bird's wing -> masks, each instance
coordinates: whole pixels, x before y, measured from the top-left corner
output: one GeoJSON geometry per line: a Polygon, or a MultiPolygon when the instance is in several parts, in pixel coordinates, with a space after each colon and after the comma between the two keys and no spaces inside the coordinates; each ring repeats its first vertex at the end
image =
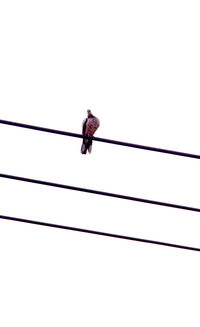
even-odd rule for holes
{"type": "Polygon", "coordinates": [[[86,126],[88,118],[87,120],[87,118],[83,120],[82,127],[82,134],[86,134],[86,126]]]}

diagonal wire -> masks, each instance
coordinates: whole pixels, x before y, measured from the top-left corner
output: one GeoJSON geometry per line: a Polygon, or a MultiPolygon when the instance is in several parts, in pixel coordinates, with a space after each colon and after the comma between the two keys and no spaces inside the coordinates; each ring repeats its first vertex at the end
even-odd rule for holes
{"type": "MultiPolygon", "coordinates": [[[[177,151],[148,146],[131,143],[114,140],[96,137],[92,137],[92,139],[92,140],[100,142],[108,143],[123,146],[135,148],[152,151],[163,153],[180,156],[198,159],[200,159],[200,155],[188,153],[177,151]]],[[[89,137],[85,135],[69,132],[53,129],[47,128],[31,125],[15,122],[0,119],[0,123],[2,124],[9,125],[17,127],[25,128],[40,131],[62,135],[79,138],[86,138],[91,139],[91,137],[89,137]]]]}
{"type": "Polygon", "coordinates": [[[188,250],[196,251],[200,252],[200,248],[193,247],[170,243],[157,241],[146,239],[133,237],[122,235],[116,234],[97,231],[80,228],[73,227],[69,226],[55,224],[39,221],[25,219],[13,217],[8,216],[0,215],[0,219],[8,220],[13,221],[26,223],[55,228],[62,229],[79,232],[87,233],[92,234],[109,237],[134,241],[152,244],[159,245],[176,248],[188,250]]]}
{"type": "Polygon", "coordinates": [[[3,178],[9,179],[26,182],[37,184],[54,187],[59,188],[72,190],[77,191],[105,196],[117,198],[134,201],[150,204],[162,206],[191,211],[200,212],[200,208],[191,207],[187,206],[158,201],[145,199],[141,198],[124,195],[107,192],[89,189],[73,186],[45,181],[33,179],[22,177],[5,174],[0,173],[0,177],[3,178]]]}

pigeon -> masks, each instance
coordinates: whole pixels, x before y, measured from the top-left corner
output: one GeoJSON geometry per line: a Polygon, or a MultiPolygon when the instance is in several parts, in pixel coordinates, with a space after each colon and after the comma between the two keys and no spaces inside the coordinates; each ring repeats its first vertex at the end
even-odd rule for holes
{"type": "MultiPolygon", "coordinates": [[[[91,112],[91,110],[87,110],[88,117],[83,121],[82,126],[82,134],[85,135],[92,137],[97,129],[100,125],[100,122],[98,118],[94,116],[91,112]]],[[[83,137],[83,142],[81,148],[81,153],[86,155],[87,151],[90,153],[91,153],[92,147],[92,139],[84,139],[83,137]]]]}

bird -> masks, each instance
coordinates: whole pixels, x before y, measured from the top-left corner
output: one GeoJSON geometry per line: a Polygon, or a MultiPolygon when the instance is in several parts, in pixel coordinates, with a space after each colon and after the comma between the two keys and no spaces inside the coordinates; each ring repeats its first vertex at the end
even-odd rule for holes
{"type": "MultiPolygon", "coordinates": [[[[99,119],[92,114],[91,110],[88,109],[87,112],[87,118],[83,120],[82,127],[82,134],[88,136],[92,137],[100,125],[100,123],[99,119]]],[[[87,139],[83,138],[83,140],[81,148],[81,152],[82,154],[86,154],[88,150],[89,153],[91,153],[92,149],[92,139],[87,139]]]]}

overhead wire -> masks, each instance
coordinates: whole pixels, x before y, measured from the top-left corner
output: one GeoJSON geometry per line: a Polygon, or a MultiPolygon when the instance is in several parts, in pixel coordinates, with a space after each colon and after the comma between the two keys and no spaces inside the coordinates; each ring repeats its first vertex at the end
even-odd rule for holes
{"type": "Polygon", "coordinates": [[[104,236],[108,237],[121,239],[146,243],[158,245],[169,247],[177,248],[187,250],[196,251],[200,252],[200,248],[170,243],[140,238],[110,233],[80,228],[62,225],[44,222],[20,218],[12,217],[8,216],[0,215],[0,219],[1,219],[25,223],[32,224],[49,227],[67,230],[85,233],[98,235],[100,236],[104,236]]]}
{"type": "Polygon", "coordinates": [[[73,137],[80,138],[86,138],[91,139],[94,141],[108,143],[123,146],[141,149],[145,150],[158,152],[167,154],[180,156],[198,159],[200,159],[200,155],[188,153],[177,151],[172,150],[153,147],[142,145],[131,143],[114,140],[104,138],[94,137],[90,137],[86,135],[69,132],[53,129],[36,126],[27,124],[10,121],[0,119],[0,123],[3,124],[18,127],[34,130],[51,133],[56,134],[73,137]]]}
{"type": "Polygon", "coordinates": [[[200,208],[191,207],[187,206],[170,203],[152,200],[146,199],[130,196],[118,194],[107,192],[90,189],[79,187],[62,184],[51,182],[34,179],[23,177],[11,175],[0,173],[0,178],[4,178],[14,180],[20,181],[37,184],[48,186],[65,189],[95,194],[104,196],[118,198],[133,201],[141,202],[149,204],[157,205],[162,206],[169,207],[177,209],[181,209],[191,211],[200,212],[200,208]]]}
{"type": "MultiPolygon", "coordinates": [[[[200,208],[196,208],[187,206],[164,202],[145,199],[129,196],[107,192],[89,189],[67,185],[33,179],[5,174],[0,173],[0,177],[14,180],[27,182],[66,189],[83,192],[118,198],[162,206],[198,212],[200,212],[200,208]]],[[[116,234],[97,231],[86,229],[43,222],[19,218],[0,215],[0,218],[3,219],[26,223],[39,225],[56,228],[99,235],[104,236],[123,239],[165,246],[189,250],[196,251],[200,251],[200,248],[193,247],[176,244],[157,241],[139,238],[116,234]]],[[[107,139],[103,138],[93,137],[92,136],[92,140],[102,142],[124,146],[165,153],[175,155],[193,158],[200,159],[200,155],[170,150],[146,146],[130,143],[107,139]]],[[[62,135],[80,138],[91,138],[89,136],[80,134],[63,131],[47,128],[14,122],[4,120],[0,120],[0,123],[8,125],[46,132],[62,135]]]]}

